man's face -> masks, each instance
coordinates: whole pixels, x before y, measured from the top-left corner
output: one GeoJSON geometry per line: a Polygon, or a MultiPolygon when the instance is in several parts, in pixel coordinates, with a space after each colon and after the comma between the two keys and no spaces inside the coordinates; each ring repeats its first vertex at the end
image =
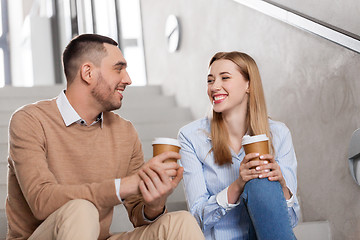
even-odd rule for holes
{"type": "Polygon", "coordinates": [[[101,111],[110,111],[115,110],[120,108],[122,104],[123,94],[124,89],[125,90],[126,86],[131,84],[131,80],[126,70],[127,64],[119,48],[113,45],[104,43],[104,45],[107,51],[107,55],[102,59],[100,67],[96,70],[96,83],[95,87],[91,90],[92,95],[95,99],[100,105],[102,109],[101,111]]]}

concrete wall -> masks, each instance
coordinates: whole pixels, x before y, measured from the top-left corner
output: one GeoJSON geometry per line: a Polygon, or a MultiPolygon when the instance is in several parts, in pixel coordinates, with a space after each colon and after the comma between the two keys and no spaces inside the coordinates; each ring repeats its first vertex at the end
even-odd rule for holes
{"type": "Polygon", "coordinates": [[[354,34],[360,35],[360,20],[359,16],[360,10],[360,1],[356,0],[319,0],[315,1],[311,0],[294,1],[280,0],[271,0],[270,2],[277,3],[290,8],[299,12],[307,15],[316,19],[332,25],[350,32],[354,34]]]}
{"type": "Polygon", "coordinates": [[[180,105],[191,107],[195,118],[203,116],[209,108],[206,90],[207,65],[212,55],[217,51],[237,50],[246,52],[255,58],[259,66],[263,81],[269,112],[273,119],[285,122],[291,130],[298,159],[298,183],[303,217],[303,221],[329,220],[333,239],[360,239],[360,188],[354,183],[349,172],[347,160],[348,145],[352,132],[360,127],[360,78],[360,55],[321,38],[290,26],[229,0],[155,0],[149,1],[141,0],[144,40],[149,84],[162,84],[164,94],[175,94],[180,105]],[[182,36],[180,50],[172,55],[166,51],[166,40],[164,36],[165,20],[170,13],[179,16],[182,27],[182,36]]]}

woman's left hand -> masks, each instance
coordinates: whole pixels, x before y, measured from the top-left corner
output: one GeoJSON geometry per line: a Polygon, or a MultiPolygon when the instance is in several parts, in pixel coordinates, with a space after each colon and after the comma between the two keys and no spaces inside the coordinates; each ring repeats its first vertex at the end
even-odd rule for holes
{"type": "Polygon", "coordinates": [[[290,199],[292,195],[290,191],[286,185],[286,183],[281,171],[280,167],[272,155],[268,154],[265,154],[260,156],[261,161],[262,160],[266,160],[270,163],[256,167],[256,170],[261,172],[259,176],[259,178],[268,178],[269,181],[279,181],[281,185],[286,199],[290,199]]]}
{"type": "Polygon", "coordinates": [[[270,182],[271,181],[279,181],[282,187],[284,188],[286,187],[286,183],[282,174],[280,167],[272,155],[268,154],[263,154],[265,155],[261,155],[260,158],[262,160],[268,161],[270,163],[263,165],[259,166],[255,169],[258,171],[262,172],[259,176],[259,178],[268,178],[270,182]]]}

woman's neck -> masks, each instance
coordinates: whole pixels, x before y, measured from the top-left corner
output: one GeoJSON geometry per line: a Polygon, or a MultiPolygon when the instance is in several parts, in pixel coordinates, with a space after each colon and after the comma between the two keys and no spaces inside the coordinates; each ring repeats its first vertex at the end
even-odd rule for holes
{"type": "Polygon", "coordinates": [[[238,111],[234,111],[223,113],[223,119],[228,131],[229,137],[229,143],[233,150],[238,154],[242,146],[241,144],[242,138],[246,133],[248,128],[246,119],[247,109],[245,108],[240,108],[242,109],[238,109],[238,111]]]}

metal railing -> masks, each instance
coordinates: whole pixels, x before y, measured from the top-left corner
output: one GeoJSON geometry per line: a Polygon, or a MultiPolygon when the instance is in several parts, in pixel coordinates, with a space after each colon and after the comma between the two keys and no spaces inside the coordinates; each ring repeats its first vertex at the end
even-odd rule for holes
{"type": "Polygon", "coordinates": [[[261,0],[233,0],[236,2],[279,20],[286,23],[304,30],[317,35],[328,40],[340,45],[355,52],[360,53],[360,36],[355,34],[323,22],[306,15],[280,5],[261,0]]]}

